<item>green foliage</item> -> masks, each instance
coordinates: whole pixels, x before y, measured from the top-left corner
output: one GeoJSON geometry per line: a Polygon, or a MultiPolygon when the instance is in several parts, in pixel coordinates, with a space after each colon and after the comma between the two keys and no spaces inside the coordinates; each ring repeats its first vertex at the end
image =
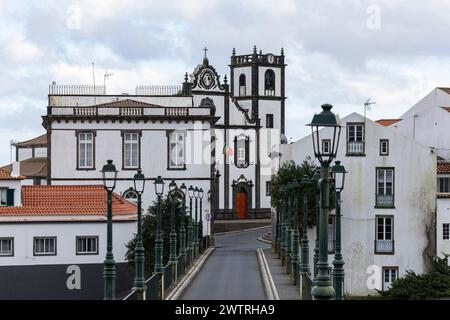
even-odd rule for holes
{"type": "MultiPolygon", "coordinates": [[[[318,167],[310,157],[307,157],[300,165],[295,163],[294,161],[285,161],[280,167],[276,175],[273,177],[271,185],[271,205],[276,208],[276,207],[285,203],[281,198],[280,187],[285,184],[291,182],[296,181],[300,182],[305,175],[311,179],[311,181],[318,167]]],[[[316,225],[316,207],[317,203],[316,198],[316,186],[311,182],[306,188],[308,211],[308,226],[311,227],[316,225]]],[[[299,226],[301,227],[303,219],[303,194],[300,194],[297,201],[298,207],[297,212],[299,212],[299,226]]],[[[330,207],[334,208],[335,196],[330,188],[330,207]]]]}
{"type": "Polygon", "coordinates": [[[429,273],[419,275],[412,271],[406,271],[407,275],[401,278],[394,280],[390,289],[384,292],[380,292],[381,296],[387,299],[429,299],[446,298],[450,297],[450,268],[448,264],[448,257],[443,258],[435,257],[430,257],[431,261],[431,269],[429,273]]]}
{"type": "MultiPolygon", "coordinates": [[[[153,272],[155,256],[155,243],[157,227],[157,222],[156,218],[157,210],[157,203],[156,201],[148,208],[148,214],[143,217],[142,232],[143,243],[145,250],[145,273],[147,279],[153,272]]],[[[163,264],[165,265],[169,259],[170,240],[169,236],[171,229],[171,221],[170,204],[166,197],[161,200],[161,228],[163,239],[163,264]]],[[[128,267],[131,274],[134,274],[134,262],[136,242],[136,235],[134,235],[132,239],[126,245],[127,248],[126,259],[128,263],[128,267]]],[[[177,242],[177,252],[179,252],[179,233],[182,216],[182,205],[181,201],[176,201],[176,220],[177,242]]],[[[187,230],[189,215],[185,215],[185,222],[186,236],[187,234],[187,230]]],[[[188,199],[186,211],[189,211],[189,201],[188,199]]]]}

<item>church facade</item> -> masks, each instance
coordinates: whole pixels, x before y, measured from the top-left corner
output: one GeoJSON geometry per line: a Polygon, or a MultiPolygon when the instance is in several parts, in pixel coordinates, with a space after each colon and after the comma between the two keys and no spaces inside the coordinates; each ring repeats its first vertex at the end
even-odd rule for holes
{"type": "Polygon", "coordinates": [[[222,219],[254,219],[270,217],[270,206],[271,154],[273,147],[279,145],[284,132],[285,94],[285,66],[283,49],[280,55],[257,53],[256,46],[251,54],[237,55],[233,49],[230,64],[230,79],[220,77],[206,56],[191,75],[186,74],[182,85],[173,87],[151,86],[137,86],[135,94],[105,94],[104,87],[50,85],[47,113],[43,118],[43,125],[47,132],[47,183],[53,185],[101,184],[101,167],[111,158],[119,171],[116,191],[131,200],[136,199],[132,189],[134,173],[140,167],[147,178],[147,186],[143,196],[144,208],[152,204],[156,197],[152,183],[157,176],[161,176],[168,183],[173,180],[180,186],[182,183],[203,189],[205,195],[202,200],[202,214],[205,233],[212,229],[207,220],[222,219]]]}

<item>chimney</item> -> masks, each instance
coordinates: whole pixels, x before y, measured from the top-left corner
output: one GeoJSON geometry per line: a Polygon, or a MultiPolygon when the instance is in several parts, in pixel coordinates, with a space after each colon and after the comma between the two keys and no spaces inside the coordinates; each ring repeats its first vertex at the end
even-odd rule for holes
{"type": "Polygon", "coordinates": [[[15,178],[20,176],[20,162],[18,161],[16,161],[12,163],[12,167],[11,176],[15,178]]]}

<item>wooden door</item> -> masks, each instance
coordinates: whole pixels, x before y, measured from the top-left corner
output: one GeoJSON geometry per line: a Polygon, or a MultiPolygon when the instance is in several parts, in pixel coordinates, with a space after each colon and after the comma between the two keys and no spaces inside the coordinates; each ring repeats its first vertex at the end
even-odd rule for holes
{"type": "Polygon", "coordinates": [[[242,192],[238,192],[236,196],[236,202],[237,214],[238,218],[242,219],[247,217],[247,193],[244,191],[240,191],[242,192]]]}

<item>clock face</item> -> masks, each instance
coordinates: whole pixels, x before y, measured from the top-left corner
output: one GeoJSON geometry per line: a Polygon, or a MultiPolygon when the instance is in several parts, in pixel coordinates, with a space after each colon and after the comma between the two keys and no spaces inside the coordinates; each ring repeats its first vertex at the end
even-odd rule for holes
{"type": "Polygon", "coordinates": [[[274,56],[271,54],[270,53],[267,57],[268,62],[272,64],[274,61],[274,56]]]}
{"type": "Polygon", "coordinates": [[[200,79],[201,85],[206,89],[210,89],[214,86],[215,82],[213,75],[210,70],[206,70],[202,75],[200,79]]]}

